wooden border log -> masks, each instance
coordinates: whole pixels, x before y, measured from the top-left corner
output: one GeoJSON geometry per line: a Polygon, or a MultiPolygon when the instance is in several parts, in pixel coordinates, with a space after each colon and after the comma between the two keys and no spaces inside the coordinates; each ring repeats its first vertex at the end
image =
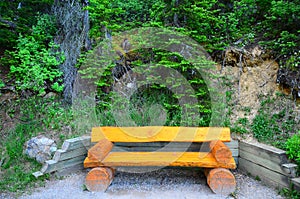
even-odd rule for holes
{"type": "Polygon", "coordinates": [[[114,176],[114,171],[112,168],[106,167],[98,167],[94,168],[87,174],[85,183],[86,187],[89,191],[96,192],[104,192],[108,188],[112,181],[114,176]]]}
{"type": "Polygon", "coordinates": [[[288,163],[288,159],[286,153],[286,151],[261,143],[251,142],[240,141],[239,147],[240,153],[241,156],[241,151],[246,151],[244,152],[250,153],[257,157],[259,157],[266,160],[269,160],[275,163],[282,164],[288,163]]]}
{"type": "Polygon", "coordinates": [[[219,140],[215,140],[217,141],[211,141],[209,144],[209,146],[211,150],[211,152],[217,161],[221,163],[226,163],[230,162],[230,161],[232,157],[232,153],[230,149],[221,141],[219,140]]]}
{"type": "Polygon", "coordinates": [[[87,148],[91,145],[91,141],[90,136],[82,136],[80,137],[74,138],[66,140],[64,142],[62,146],[62,150],[65,151],[70,151],[75,149],[82,148],[82,147],[87,148]]]}
{"type": "Polygon", "coordinates": [[[246,159],[240,157],[239,160],[239,169],[256,177],[257,175],[261,180],[261,181],[267,184],[275,187],[284,188],[289,188],[290,182],[289,177],[285,175],[279,173],[275,171],[269,169],[263,166],[257,164],[253,162],[246,159]]]}
{"type": "Polygon", "coordinates": [[[205,171],[204,171],[207,178],[207,183],[211,189],[214,193],[222,195],[227,196],[235,191],[236,187],[236,181],[234,176],[228,169],[220,168],[217,168],[213,169],[205,169],[205,171]]]}
{"type": "Polygon", "coordinates": [[[300,192],[300,177],[296,178],[291,179],[292,184],[294,185],[294,189],[300,192]]]}

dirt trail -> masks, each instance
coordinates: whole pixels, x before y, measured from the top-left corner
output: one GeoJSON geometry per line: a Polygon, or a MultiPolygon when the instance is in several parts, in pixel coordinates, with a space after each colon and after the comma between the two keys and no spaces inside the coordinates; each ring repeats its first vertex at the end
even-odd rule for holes
{"type": "Polygon", "coordinates": [[[148,173],[131,173],[117,172],[112,184],[105,193],[94,193],[83,190],[84,179],[87,172],[80,172],[72,175],[62,180],[54,180],[47,182],[45,187],[35,189],[31,195],[23,195],[21,199],[65,199],[70,198],[74,199],[103,198],[107,199],[112,198],[130,199],[133,198],[154,199],[161,198],[165,199],[169,198],[176,199],[188,198],[191,199],[195,198],[208,199],[221,199],[226,198],[231,199],[235,198],[242,199],[279,199],[284,198],[277,194],[277,191],[271,188],[264,186],[260,182],[250,178],[238,172],[234,172],[237,182],[237,189],[233,196],[222,196],[214,194],[206,184],[204,175],[199,170],[191,169],[165,169],[148,173]]]}

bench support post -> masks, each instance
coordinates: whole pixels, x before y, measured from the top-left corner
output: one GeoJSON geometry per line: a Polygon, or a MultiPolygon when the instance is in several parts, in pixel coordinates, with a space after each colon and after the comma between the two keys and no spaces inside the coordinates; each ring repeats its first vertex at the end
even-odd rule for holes
{"type": "Polygon", "coordinates": [[[89,191],[96,192],[104,192],[108,188],[112,181],[114,176],[114,169],[107,167],[98,167],[94,168],[90,171],[89,172],[86,177],[86,184],[85,182],[86,187],[89,191]]]}
{"type": "Polygon", "coordinates": [[[236,185],[236,181],[234,176],[228,169],[220,168],[216,168],[214,169],[205,169],[204,172],[207,178],[207,183],[211,189],[214,193],[222,195],[227,196],[235,191],[236,185]]]}

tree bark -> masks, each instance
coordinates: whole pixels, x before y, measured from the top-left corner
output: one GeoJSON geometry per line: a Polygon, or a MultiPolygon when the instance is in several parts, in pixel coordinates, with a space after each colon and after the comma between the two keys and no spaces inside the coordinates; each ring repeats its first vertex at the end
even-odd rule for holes
{"type": "Polygon", "coordinates": [[[60,48],[63,53],[65,57],[64,63],[60,65],[60,68],[63,73],[64,79],[63,78],[64,88],[63,94],[66,103],[72,103],[72,99],[74,94],[73,90],[73,86],[75,79],[77,75],[77,67],[76,69],[77,60],[80,56],[82,47],[86,50],[89,50],[91,47],[91,43],[88,36],[89,28],[89,16],[88,11],[83,9],[84,7],[88,5],[88,0],[83,1],[79,0],[67,0],[63,1],[55,1],[55,2],[52,8],[53,12],[56,17],[58,24],[59,28],[58,33],[55,39],[55,42],[60,45],[60,48]]]}

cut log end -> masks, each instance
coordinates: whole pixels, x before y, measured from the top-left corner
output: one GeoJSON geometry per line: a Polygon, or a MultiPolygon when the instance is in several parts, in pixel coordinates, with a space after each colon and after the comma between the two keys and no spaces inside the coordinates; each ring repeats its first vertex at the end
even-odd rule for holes
{"type": "Polygon", "coordinates": [[[228,169],[220,168],[215,168],[217,169],[208,170],[208,168],[205,172],[205,173],[207,177],[207,182],[209,186],[214,193],[219,194],[225,196],[227,196],[235,191],[236,187],[236,181],[234,176],[228,169]]]}
{"type": "Polygon", "coordinates": [[[217,161],[221,163],[229,163],[232,157],[232,153],[231,151],[222,141],[218,140],[219,141],[214,141],[210,142],[210,146],[209,144],[212,153],[217,161]]]}
{"type": "Polygon", "coordinates": [[[96,159],[100,161],[104,159],[107,154],[111,151],[113,147],[113,143],[106,139],[103,139],[101,140],[91,148],[88,151],[88,157],[94,159],[96,159]]]}
{"type": "Polygon", "coordinates": [[[105,192],[108,187],[111,183],[113,179],[114,174],[114,170],[112,168],[104,167],[96,167],[98,168],[94,168],[87,174],[86,179],[86,184],[85,182],[86,187],[89,191],[96,192],[105,192]]]}

